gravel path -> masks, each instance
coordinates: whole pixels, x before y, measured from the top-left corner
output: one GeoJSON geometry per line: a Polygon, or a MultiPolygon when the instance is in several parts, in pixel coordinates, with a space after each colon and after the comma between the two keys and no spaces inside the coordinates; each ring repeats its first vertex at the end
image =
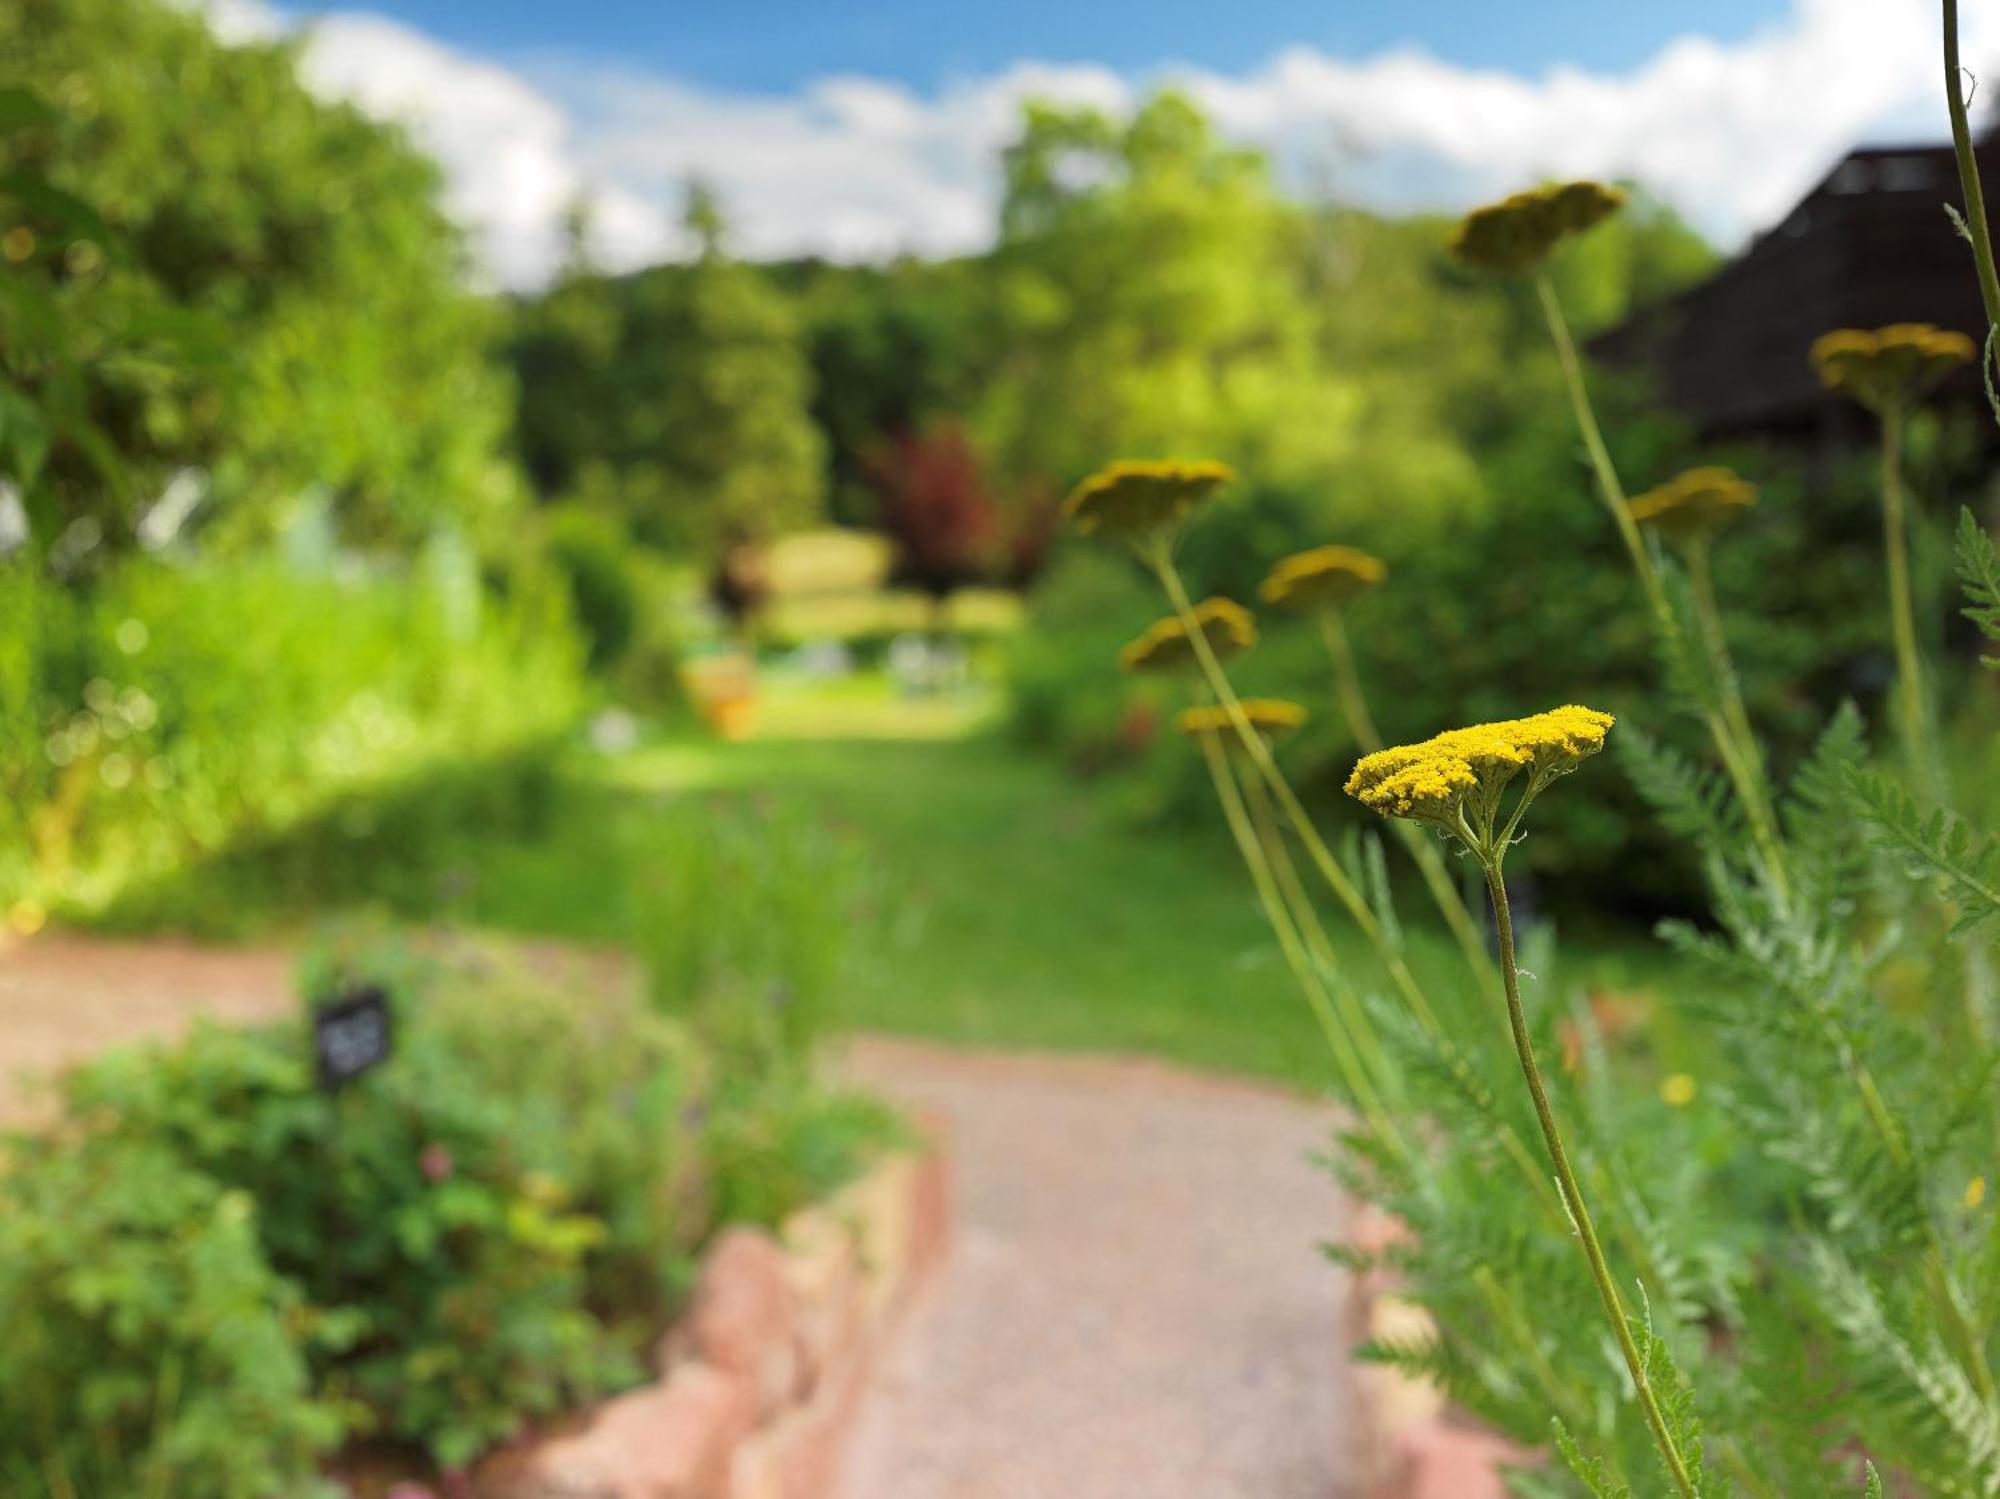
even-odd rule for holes
{"type": "Polygon", "coordinates": [[[1329,1115],[1291,1096],[1144,1062],[959,1053],[908,1043],[870,1040],[855,1044],[850,1065],[857,1078],[949,1120],[958,1185],[958,1242],[941,1284],[880,1375],[849,1458],[847,1499],[1330,1499],[1341,1494],[1344,1371],[1340,1276],[1313,1247],[1339,1231],[1339,1192],[1305,1155],[1327,1142],[1329,1115]]]}
{"type": "Polygon", "coordinates": [[[210,948],[177,941],[124,942],[47,933],[29,941],[10,940],[0,951],[0,1125],[27,1123],[45,1113],[48,1099],[38,1080],[113,1044],[178,1033],[199,1013],[244,1022],[283,1013],[291,1003],[293,960],[289,954],[267,949],[210,948]]]}

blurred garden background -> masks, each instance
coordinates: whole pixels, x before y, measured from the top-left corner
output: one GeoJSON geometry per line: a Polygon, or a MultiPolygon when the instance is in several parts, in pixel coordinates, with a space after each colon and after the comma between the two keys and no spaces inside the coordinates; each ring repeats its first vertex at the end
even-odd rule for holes
{"type": "MultiPolygon", "coordinates": [[[[301,1247],[317,1220],[404,1190],[356,1166],[347,1204],[281,1200],[291,1135],[315,1131],[289,1033],[206,1031],[145,1066],[120,1053],[19,1116],[60,1117],[65,1149],[11,1146],[0,1310],[42,1305],[97,1223],[157,1231],[155,1272],[272,1333],[158,1452],[148,1342],[203,1334],[120,1281],[0,1352],[0,1376],[92,1392],[130,1442],[111,1457],[0,1403],[9,1494],[261,1494],[356,1433],[461,1466],[533,1413],[615,1386],[714,1224],[778,1220],[907,1126],[814,1070],[823,1037],[880,1030],[967,1045],[1137,1053],[1323,1092],[1327,1063],[1243,879],[1169,682],[1119,671],[1118,651],[1163,611],[1139,566],[1064,529],[1063,495],[1112,457],[1223,459],[1243,477],[1178,555],[1193,591],[1250,601],[1276,557],[1330,541],[1384,558],[1388,581],[1348,612],[1367,694],[1388,743],[1573,700],[1648,721],[1660,678],[1655,642],[1598,506],[1532,288],[1482,280],[1445,253],[1464,183],[1385,197],[1400,148],[1325,131],[1303,169],[1293,144],[1256,139],[1213,76],[1147,78],[1095,103],[1072,79],[987,97],[967,243],[792,243],[695,153],[660,170],[644,203],[591,179],[518,181],[499,195],[535,221],[466,212],[466,137],[399,103],[391,54],[356,71],[368,25],[424,42],[420,23],[136,0],[4,0],[0,34],[0,907],[15,945],[64,933],[285,947],[434,996],[411,1028],[408,1097],[353,1148],[482,1178],[496,1196],[449,1211],[542,1213],[512,1262],[457,1266],[532,1325],[505,1360],[464,1370],[395,1342],[398,1321],[453,1347],[466,1311],[378,1307],[301,1247]],[[120,1488],[148,1461],[218,1474],[225,1427],[293,1390],[263,1453],[215,1487],[120,1488]],[[239,1191],[267,1212],[261,1253],[212,1212],[205,1261],[174,1240],[175,1194],[205,1206],[239,1191]],[[613,1093],[684,1157],[648,1160],[589,1121],[613,1093]],[[552,944],[643,972],[634,994],[523,960],[552,944]],[[116,1357],[83,1354],[106,1297],[130,1296],[116,1357]],[[625,1015],[602,1034],[551,1017],[584,990],[625,1015]],[[655,1222],[663,1182],[695,1178],[702,1204],[655,1222]],[[539,1071],[525,1124],[490,1101],[539,1071]]],[[[1727,423],[1670,400],[1629,328],[1730,263],[1874,129],[1942,141],[1941,112],[1903,114],[1899,49],[1880,52],[1881,89],[1770,151],[1792,165],[1729,205],[1637,156],[1604,162],[1632,201],[1552,267],[1579,339],[1610,356],[1590,376],[1612,452],[1636,491],[1699,463],[1731,464],[1762,496],[1714,563],[1749,710],[1786,771],[1845,700],[1876,713],[1895,673],[1880,591],[1876,456],[1852,425],[1727,423]]],[[[1542,980],[1617,1017],[1697,981],[1651,929],[1703,909],[1701,860],[1613,771],[1542,814],[1517,872],[1522,921],[1565,940],[1542,980]]],[[[1995,810],[1998,701],[1950,590],[1957,507],[1993,517],[1992,423],[1969,375],[1912,418],[1906,454],[1923,643],[1967,814],[1995,810]]],[[[1376,819],[1338,794],[1357,753],[1316,631],[1272,617],[1237,680],[1311,710],[1284,763],[1335,842],[1358,848],[1376,819]]],[[[1867,46],[1866,8],[1826,0],[1695,45],[1804,69],[1867,46]]],[[[382,1262],[435,1265],[455,1241],[401,1198],[382,1262]]],[[[1409,951],[1423,973],[1458,961],[1409,880],[1409,951]]],[[[1704,1066],[1662,1005],[1647,1043],[1674,1074],[1704,1066]]],[[[1553,144],[1508,163],[1525,182],[1568,163],[1553,144]]],[[[1699,753],[1699,726],[1653,725],[1699,753]]]]}

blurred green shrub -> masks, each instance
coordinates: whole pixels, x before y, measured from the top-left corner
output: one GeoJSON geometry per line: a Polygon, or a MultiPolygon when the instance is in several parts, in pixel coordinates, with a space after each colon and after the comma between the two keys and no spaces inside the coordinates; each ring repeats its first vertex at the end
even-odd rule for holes
{"type": "Polygon", "coordinates": [[[392,1061],[331,1099],[315,1089],[303,1023],[250,1031],[204,1025],[179,1047],[111,1056],[86,1068],[69,1084],[68,1105],[101,1150],[161,1153],[254,1206],[255,1235],[271,1271],[296,1290],[324,1335],[310,1353],[316,1390],[342,1407],[350,1430],[418,1444],[445,1465],[464,1463],[533,1415],[549,1413],[638,1375],[640,1348],[656,1329],[675,1247],[669,1220],[688,1061],[678,1035],[635,1010],[608,1014],[564,995],[570,1024],[556,1024],[547,998],[491,972],[395,984],[397,1052],[392,1061]],[[623,1242],[612,1241],[607,1214],[621,1222],[623,1242]],[[639,1284],[634,1258],[646,1265],[651,1286],[639,1284]],[[625,1126],[614,1139],[605,1115],[625,1126]]]}
{"type": "Polygon", "coordinates": [[[21,1146],[22,1158],[0,1178],[0,1479],[0,1491],[24,1499],[79,1499],[86,1495],[184,1495],[215,1499],[318,1494],[316,1463],[343,1429],[335,1404],[312,1393],[309,1365],[316,1321],[295,1286],[272,1268],[260,1243],[258,1209],[251,1196],[189,1167],[174,1150],[156,1141],[64,1140],[21,1146]]]}
{"type": "MultiPolygon", "coordinates": [[[[221,42],[202,11],[161,0],[33,0],[0,8],[0,89],[33,89],[44,107],[0,124],[0,232],[9,238],[8,297],[0,301],[0,374],[10,418],[38,409],[46,443],[24,492],[63,534],[72,571],[85,572],[135,547],[149,529],[236,547],[282,531],[302,494],[326,496],[339,539],[372,549],[407,550],[444,523],[483,541],[507,534],[524,494],[500,456],[510,409],[506,384],[487,353],[497,327],[490,302],[467,288],[464,238],[442,210],[442,176],[400,129],[315,96],[297,76],[296,47],[285,40],[221,42]]],[[[14,479],[27,465],[0,453],[14,479]]]]}
{"type": "Polygon", "coordinates": [[[102,909],[124,890],[294,830],[348,798],[554,738],[582,707],[576,641],[558,585],[523,570],[507,575],[504,589],[486,586],[465,554],[447,547],[398,572],[306,572],[272,560],[180,566],[134,558],[83,591],[60,586],[27,561],[6,566],[0,604],[0,886],[5,898],[87,911],[102,909]]]}
{"type": "MultiPolygon", "coordinates": [[[[1315,495],[1251,484],[1219,506],[1184,543],[1182,561],[1197,596],[1220,591],[1256,607],[1258,583],[1277,556],[1323,541],[1360,545],[1388,560],[1388,584],[1350,609],[1350,626],[1374,711],[1389,742],[1412,742],[1451,722],[1506,718],[1552,702],[1581,700],[1621,713],[1644,707],[1657,664],[1645,617],[1620,574],[1615,542],[1562,433],[1544,422],[1520,431],[1495,458],[1490,499],[1455,522],[1448,538],[1406,516],[1326,505],[1315,495]]],[[[1869,465],[1838,466],[1809,479],[1776,454],[1739,451],[1726,456],[1763,486],[1763,499],[1716,561],[1723,602],[1755,600],[1758,608],[1730,611],[1730,631],[1751,710],[1781,771],[1808,752],[1816,724],[1847,696],[1870,702],[1888,681],[1886,627],[1879,610],[1853,607],[1881,590],[1874,563],[1879,529],[1869,465]]],[[[1031,600],[1029,623],[1010,645],[1015,732],[1085,772],[1106,775],[1113,800],[1135,818],[1213,814],[1199,761],[1174,742],[1170,719],[1185,697],[1178,685],[1119,672],[1115,652],[1163,611],[1152,591],[1126,559],[1098,548],[1067,546],[1031,600]]],[[[1553,800],[1536,822],[1537,873],[1556,888],[1589,889],[1592,909],[1641,916],[1687,905],[1697,891],[1697,872],[1685,849],[1666,837],[1634,791],[1620,785],[1597,797],[1553,800]]],[[[1311,626],[1264,611],[1260,644],[1231,668],[1247,692],[1298,699],[1314,716],[1284,750],[1292,778],[1333,824],[1368,825],[1338,789],[1356,754],[1336,708],[1326,651],[1311,626]]],[[[1672,426],[1618,406],[1611,428],[1621,468],[1638,482],[1669,473],[1695,456],[1672,426]]],[[[1911,479],[1921,493],[1940,496],[1964,480],[1966,457],[1958,425],[1925,418],[1911,479]]],[[[1919,539],[1924,588],[1941,594],[1949,574],[1946,545],[1919,539]]]]}
{"type": "Polygon", "coordinates": [[[664,1013],[688,1015],[728,1060],[747,1072],[805,1067],[830,1024],[847,957],[850,928],[864,895],[860,860],[853,846],[811,810],[789,800],[690,799],[664,813],[649,840],[634,894],[635,943],[645,962],[652,1001],[664,1013]]]}
{"type": "Polygon", "coordinates": [[[627,555],[632,543],[615,521],[581,506],[567,505],[550,511],[546,538],[551,557],[565,574],[575,615],[588,643],[588,663],[594,671],[605,672],[624,660],[637,632],[642,603],[640,586],[627,555]]]}
{"type": "Polygon", "coordinates": [[[907,1137],[896,1117],[873,1098],[822,1085],[813,1066],[816,1049],[838,1018],[837,1003],[868,894],[858,853],[822,817],[791,801],[718,798],[688,801],[667,817],[646,849],[635,891],[635,943],[644,958],[650,1001],[662,1013],[687,1016],[716,1058],[704,1111],[704,1184],[717,1220],[773,1224],[856,1175],[870,1155],[907,1137]]]}

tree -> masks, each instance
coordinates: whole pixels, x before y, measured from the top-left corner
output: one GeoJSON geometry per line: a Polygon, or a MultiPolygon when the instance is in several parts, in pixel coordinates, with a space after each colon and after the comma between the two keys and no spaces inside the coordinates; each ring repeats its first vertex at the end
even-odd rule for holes
{"type": "Polygon", "coordinates": [[[989,492],[977,458],[961,426],[950,424],[921,435],[905,434],[888,439],[877,452],[871,473],[880,499],[881,524],[897,543],[896,576],[941,601],[956,589],[996,573],[1004,557],[1000,510],[989,492]]]}
{"type": "Polygon", "coordinates": [[[811,522],[821,512],[825,490],[824,443],[810,415],[811,376],[794,307],[762,269],[734,260],[725,251],[723,223],[712,195],[698,185],[690,191],[687,226],[700,252],[692,264],[659,266],[630,277],[610,278],[580,270],[520,305],[510,354],[521,385],[518,439],[523,460],[545,497],[579,495],[621,512],[640,541],[710,557],[735,538],[757,539],[811,522]]]}
{"type": "MultiPolygon", "coordinates": [[[[62,251],[28,254],[9,274],[36,278],[57,300],[69,330],[112,329],[117,336],[73,340],[75,433],[92,428],[122,460],[129,484],[109,483],[83,441],[50,448],[44,480],[64,523],[90,522],[111,548],[133,543],[141,516],[175,473],[193,476],[207,496],[193,519],[217,539],[256,538],[283,523],[290,500],[309,489],[324,494],[349,541],[402,546],[444,520],[475,531],[506,512],[515,490],[497,456],[506,418],[504,387],[486,355],[490,323],[484,304],[466,289],[463,239],[441,210],[439,173],[399,132],[312,96],[296,78],[294,49],[279,44],[222,45],[195,12],[158,0],[26,0],[0,9],[0,84],[44,89],[49,114],[0,137],[0,176],[40,182],[100,215],[116,254],[50,220],[49,201],[0,200],[0,234],[21,230],[62,251]],[[227,326],[227,361],[167,363],[149,352],[160,331],[205,320],[227,326]]],[[[40,401],[63,383],[65,365],[17,334],[25,300],[12,298],[0,372],[15,393],[40,401]]]]}

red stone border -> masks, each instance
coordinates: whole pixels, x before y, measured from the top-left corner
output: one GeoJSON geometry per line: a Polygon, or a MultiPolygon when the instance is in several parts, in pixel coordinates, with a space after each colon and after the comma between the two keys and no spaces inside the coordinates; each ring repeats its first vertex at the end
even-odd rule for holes
{"type": "Polygon", "coordinates": [[[833,1499],[843,1450],[877,1357],[917,1291],[943,1261],[951,1233],[950,1171],[936,1144],[924,1153],[894,1155],[828,1201],[798,1213],[775,1234],[737,1227],[720,1234],[703,1261],[689,1311],[662,1341],[658,1381],[607,1402],[566,1428],[504,1453],[481,1467],[473,1488],[480,1499],[833,1499]]]}
{"type": "MultiPolygon", "coordinates": [[[[1505,1499],[1506,1489],[1500,1477],[1501,1464],[1533,1460],[1516,1447],[1450,1411],[1438,1389],[1382,1364],[1362,1363],[1353,1368],[1352,1459],[1357,1491],[1374,1499],[1505,1499]]],[[[1349,1334],[1354,1341],[1386,1337],[1405,1341],[1423,1337],[1435,1328],[1426,1310],[1396,1294],[1394,1273],[1377,1268],[1354,1276],[1346,1311],[1349,1334]]],[[[1349,1242],[1362,1251],[1378,1253],[1408,1236],[1406,1227],[1374,1206],[1353,1201],[1349,1209],[1349,1242]]]]}

